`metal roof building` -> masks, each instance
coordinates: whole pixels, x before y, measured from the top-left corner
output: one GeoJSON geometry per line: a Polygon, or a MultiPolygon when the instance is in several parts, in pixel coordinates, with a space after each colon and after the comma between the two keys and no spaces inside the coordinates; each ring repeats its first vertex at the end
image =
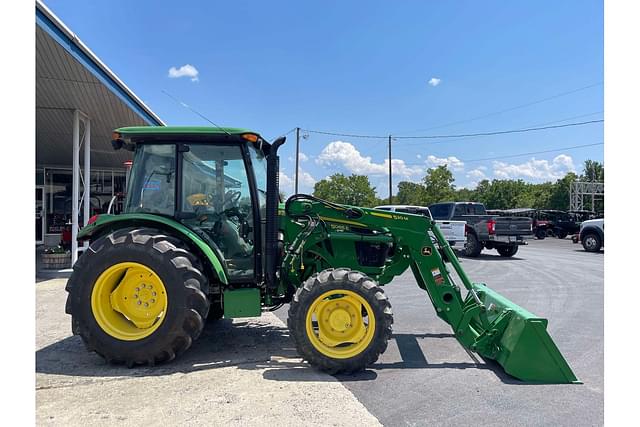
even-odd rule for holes
{"type": "MultiPolygon", "coordinates": [[[[71,227],[72,243],[80,224],[85,223],[91,214],[103,211],[124,193],[126,178],[126,163],[132,154],[125,150],[113,151],[110,142],[113,129],[124,126],[139,125],[164,125],[163,121],[146,105],[57,17],[39,0],[36,3],[36,214],[36,241],[45,245],[56,245],[61,241],[63,233],[71,227]]],[[[77,257],[77,249],[73,243],[72,260],[77,257]]]]}

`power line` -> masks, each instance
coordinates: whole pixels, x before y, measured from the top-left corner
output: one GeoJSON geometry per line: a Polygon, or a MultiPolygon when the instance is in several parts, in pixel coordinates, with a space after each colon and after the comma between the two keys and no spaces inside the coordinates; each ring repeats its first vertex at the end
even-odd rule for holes
{"type": "Polygon", "coordinates": [[[407,136],[395,136],[396,139],[434,139],[457,138],[497,135],[528,132],[545,130],[569,127],[579,126],[604,122],[604,118],[599,120],[594,120],[581,122],[577,122],[560,125],[527,128],[521,129],[515,129],[502,131],[482,132],[466,134],[444,135],[407,136]]]}
{"type": "Polygon", "coordinates": [[[320,134],[334,136],[341,136],[355,138],[381,139],[388,139],[388,135],[383,136],[373,135],[351,134],[334,132],[326,131],[313,130],[307,129],[301,129],[310,133],[320,134]]]}
{"type": "MultiPolygon", "coordinates": [[[[521,157],[525,156],[555,152],[564,151],[583,148],[601,145],[604,145],[604,142],[595,143],[587,144],[565,147],[546,150],[508,155],[493,157],[475,159],[465,160],[459,160],[465,164],[468,163],[479,162],[483,161],[498,160],[521,157]]],[[[406,166],[428,166],[424,163],[405,163],[406,166]]]]}
{"type": "Polygon", "coordinates": [[[462,162],[467,163],[484,161],[505,159],[525,156],[532,155],[563,151],[582,148],[601,145],[605,145],[603,141],[598,143],[594,143],[561,148],[539,151],[534,152],[522,153],[512,155],[493,157],[477,159],[465,160],[461,160],[462,162]]]}
{"type": "MultiPolygon", "coordinates": [[[[529,127],[536,127],[549,125],[557,123],[561,123],[570,120],[591,116],[605,112],[601,110],[601,111],[577,115],[569,117],[563,119],[533,124],[529,127]]],[[[443,141],[434,141],[430,144],[436,144],[449,143],[457,141],[464,141],[466,142],[474,139],[478,139],[480,137],[460,137],[462,138],[451,139],[447,139],[443,141]]],[[[424,143],[421,141],[417,141],[415,142],[403,142],[403,146],[408,146],[412,147],[424,143]]]]}
{"type": "MultiPolygon", "coordinates": [[[[589,121],[577,122],[560,125],[536,127],[486,132],[482,132],[463,134],[435,135],[409,136],[394,136],[395,139],[435,139],[458,138],[499,135],[505,134],[520,133],[570,127],[581,126],[591,124],[604,122],[604,119],[589,121]]],[[[388,139],[389,135],[382,136],[378,135],[349,134],[343,133],[322,131],[316,130],[302,129],[310,133],[356,138],[379,139],[388,139]]]]}
{"type": "Polygon", "coordinates": [[[408,133],[422,132],[460,124],[466,123],[501,114],[519,109],[525,108],[534,105],[558,98],[565,96],[601,85],[604,83],[602,82],[598,82],[593,84],[589,85],[541,99],[512,107],[478,116],[472,118],[455,121],[432,127],[423,129],[404,132],[408,133]]]}

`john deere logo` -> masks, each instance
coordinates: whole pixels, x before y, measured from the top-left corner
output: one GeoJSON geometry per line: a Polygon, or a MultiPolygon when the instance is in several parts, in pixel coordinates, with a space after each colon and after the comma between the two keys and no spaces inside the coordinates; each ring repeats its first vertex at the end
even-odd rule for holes
{"type": "Polygon", "coordinates": [[[432,248],[430,247],[422,247],[421,252],[423,256],[430,256],[432,253],[432,248]]]}

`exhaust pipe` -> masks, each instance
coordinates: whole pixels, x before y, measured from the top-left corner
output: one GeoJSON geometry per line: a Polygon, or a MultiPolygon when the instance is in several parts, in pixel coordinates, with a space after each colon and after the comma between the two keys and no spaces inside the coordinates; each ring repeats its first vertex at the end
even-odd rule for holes
{"type": "Polygon", "coordinates": [[[286,140],[285,136],[277,138],[272,144],[267,155],[267,183],[266,206],[265,254],[265,274],[266,284],[268,289],[273,289],[277,288],[276,272],[277,268],[277,246],[278,220],[279,188],[279,158],[277,154],[277,150],[286,140]]]}

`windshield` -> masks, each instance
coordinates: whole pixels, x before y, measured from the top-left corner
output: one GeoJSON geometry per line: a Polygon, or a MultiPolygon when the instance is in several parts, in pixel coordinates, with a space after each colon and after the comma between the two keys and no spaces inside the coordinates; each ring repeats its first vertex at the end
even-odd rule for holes
{"type": "Polygon", "coordinates": [[[161,145],[143,145],[137,145],[133,163],[132,175],[129,184],[125,206],[125,211],[129,213],[136,212],[156,213],[160,214],[173,215],[175,210],[175,174],[176,156],[175,145],[171,144],[161,145]]]}

